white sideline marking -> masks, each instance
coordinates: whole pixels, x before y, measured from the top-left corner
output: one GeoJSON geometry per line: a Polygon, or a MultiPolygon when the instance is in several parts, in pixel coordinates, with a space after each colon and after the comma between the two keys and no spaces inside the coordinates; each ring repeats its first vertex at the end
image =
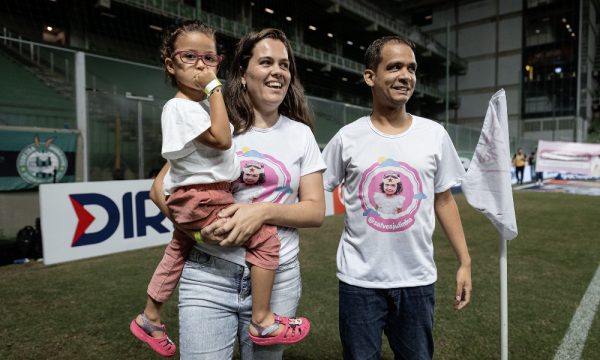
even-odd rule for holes
{"type": "Polygon", "coordinates": [[[558,350],[555,355],[554,360],[576,360],[580,359],[586,340],[589,330],[591,326],[600,301],[600,266],[599,266],[580,303],[558,350]]]}

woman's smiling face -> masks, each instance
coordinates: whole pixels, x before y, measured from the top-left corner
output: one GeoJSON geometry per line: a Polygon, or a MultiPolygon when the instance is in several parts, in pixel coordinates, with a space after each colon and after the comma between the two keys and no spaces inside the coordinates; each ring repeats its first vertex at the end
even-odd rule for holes
{"type": "Polygon", "coordinates": [[[255,108],[260,111],[270,111],[277,110],[280,105],[283,101],[287,93],[291,78],[289,67],[290,63],[287,50],[284,44],[279,40],[267,38],[256,43],[242,80],[246,85],[248,93],[255,108]]]}

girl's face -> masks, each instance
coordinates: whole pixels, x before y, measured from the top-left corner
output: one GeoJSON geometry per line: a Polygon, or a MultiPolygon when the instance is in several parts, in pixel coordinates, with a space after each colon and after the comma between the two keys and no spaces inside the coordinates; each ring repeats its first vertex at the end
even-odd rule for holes
{"type": "Polygon", "coordinates": [[[245,184],[252,185],[256,184],[259,180],[259,174],[256,172],[251,173],[244,171],[244,173],[242,179],[245,184]]]}
{"type": "Polygon", "coordinates": [[[250,185],[254,185],[260,182],[260,176],[264,174],[264,169],[258,165],[252,164],[246,164],[243,169],[242,180],[245,184],[250,185]]]}
{"type": "Polygon", "coordinates": [[[279,40],[267,38],[256,43],[254,48],[246,70],[242,78],[242,83],[246,84],[248,93],[255,109],[262,112],[269,112],[276,111],[285,98],[291,80],[291,76],[289,68],[290,63],[285,45],[279,40]]]}
{"type": "Polygon", "coordinates": [[[396,193],[397,189],[397,184],[395,183],[391,183],[388,182],[384,183],[384,193],[387,195],[393,195],[396,193]]]}
{"type": "MultiPolygon", "coordinates": [[[[181,58],[181,53],[165,60],[165,65],[169,73],[173,75],[177,81],[179,92],[177,93],[193,100],[200,100],[203,96],[202,88],[194,80],[194,76],[197,72],[207,68],[216,74],[218,67],[207,66],[202,59],[198,59],[195,64],[184,63],[181,58]]],[[[200,32],[195,31],[193,32],[184,32],[180,34],[175,43],[175,48],[174,53],[187,50],[192,50],[199,54],[217,54],[215,41],[212,37],[200,32]]]]}

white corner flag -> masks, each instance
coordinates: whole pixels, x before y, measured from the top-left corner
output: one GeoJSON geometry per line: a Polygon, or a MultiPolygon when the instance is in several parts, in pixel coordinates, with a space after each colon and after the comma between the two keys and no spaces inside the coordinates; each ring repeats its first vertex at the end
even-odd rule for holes
{"type": "Polygon", "coordinates": [[[462,182],[462,189],[469,204],[476,209],[482,212],[496,226],[503,240],[512,240],[518,235],[512,194],[511,177],[511,162],[509,144],[507,107],[505,93],[503,89],[495,93],[490,100],[479,141],[465,178],[462,182]]]}
{"type": "Polygon", "coordinates": [[[502,89],[493,95],[489,103],[480,138],[473,157],[462,185],[462,189],[469,204],[481,212],[492,222],[499,232],[500,307],[501,360],[508,360],[508,318],[507,265],[507,241],[515,238],[518,234],[512,194],[510,163],[511,164],[508,129],[508,118],[505,91],[502,89]]]}

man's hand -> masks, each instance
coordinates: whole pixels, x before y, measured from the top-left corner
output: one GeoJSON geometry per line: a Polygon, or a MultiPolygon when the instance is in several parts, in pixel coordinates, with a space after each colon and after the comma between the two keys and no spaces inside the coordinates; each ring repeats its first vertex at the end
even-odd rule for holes
{"type": "Polygon", "coordinates": [[[456,279],[456,291],[454,301],[454,306],[455,310],[460,310],[466,307],[470,302],[472,290],[471,275],[471,270],[470,266],[463,265],[458,268],[456,279]]]}

